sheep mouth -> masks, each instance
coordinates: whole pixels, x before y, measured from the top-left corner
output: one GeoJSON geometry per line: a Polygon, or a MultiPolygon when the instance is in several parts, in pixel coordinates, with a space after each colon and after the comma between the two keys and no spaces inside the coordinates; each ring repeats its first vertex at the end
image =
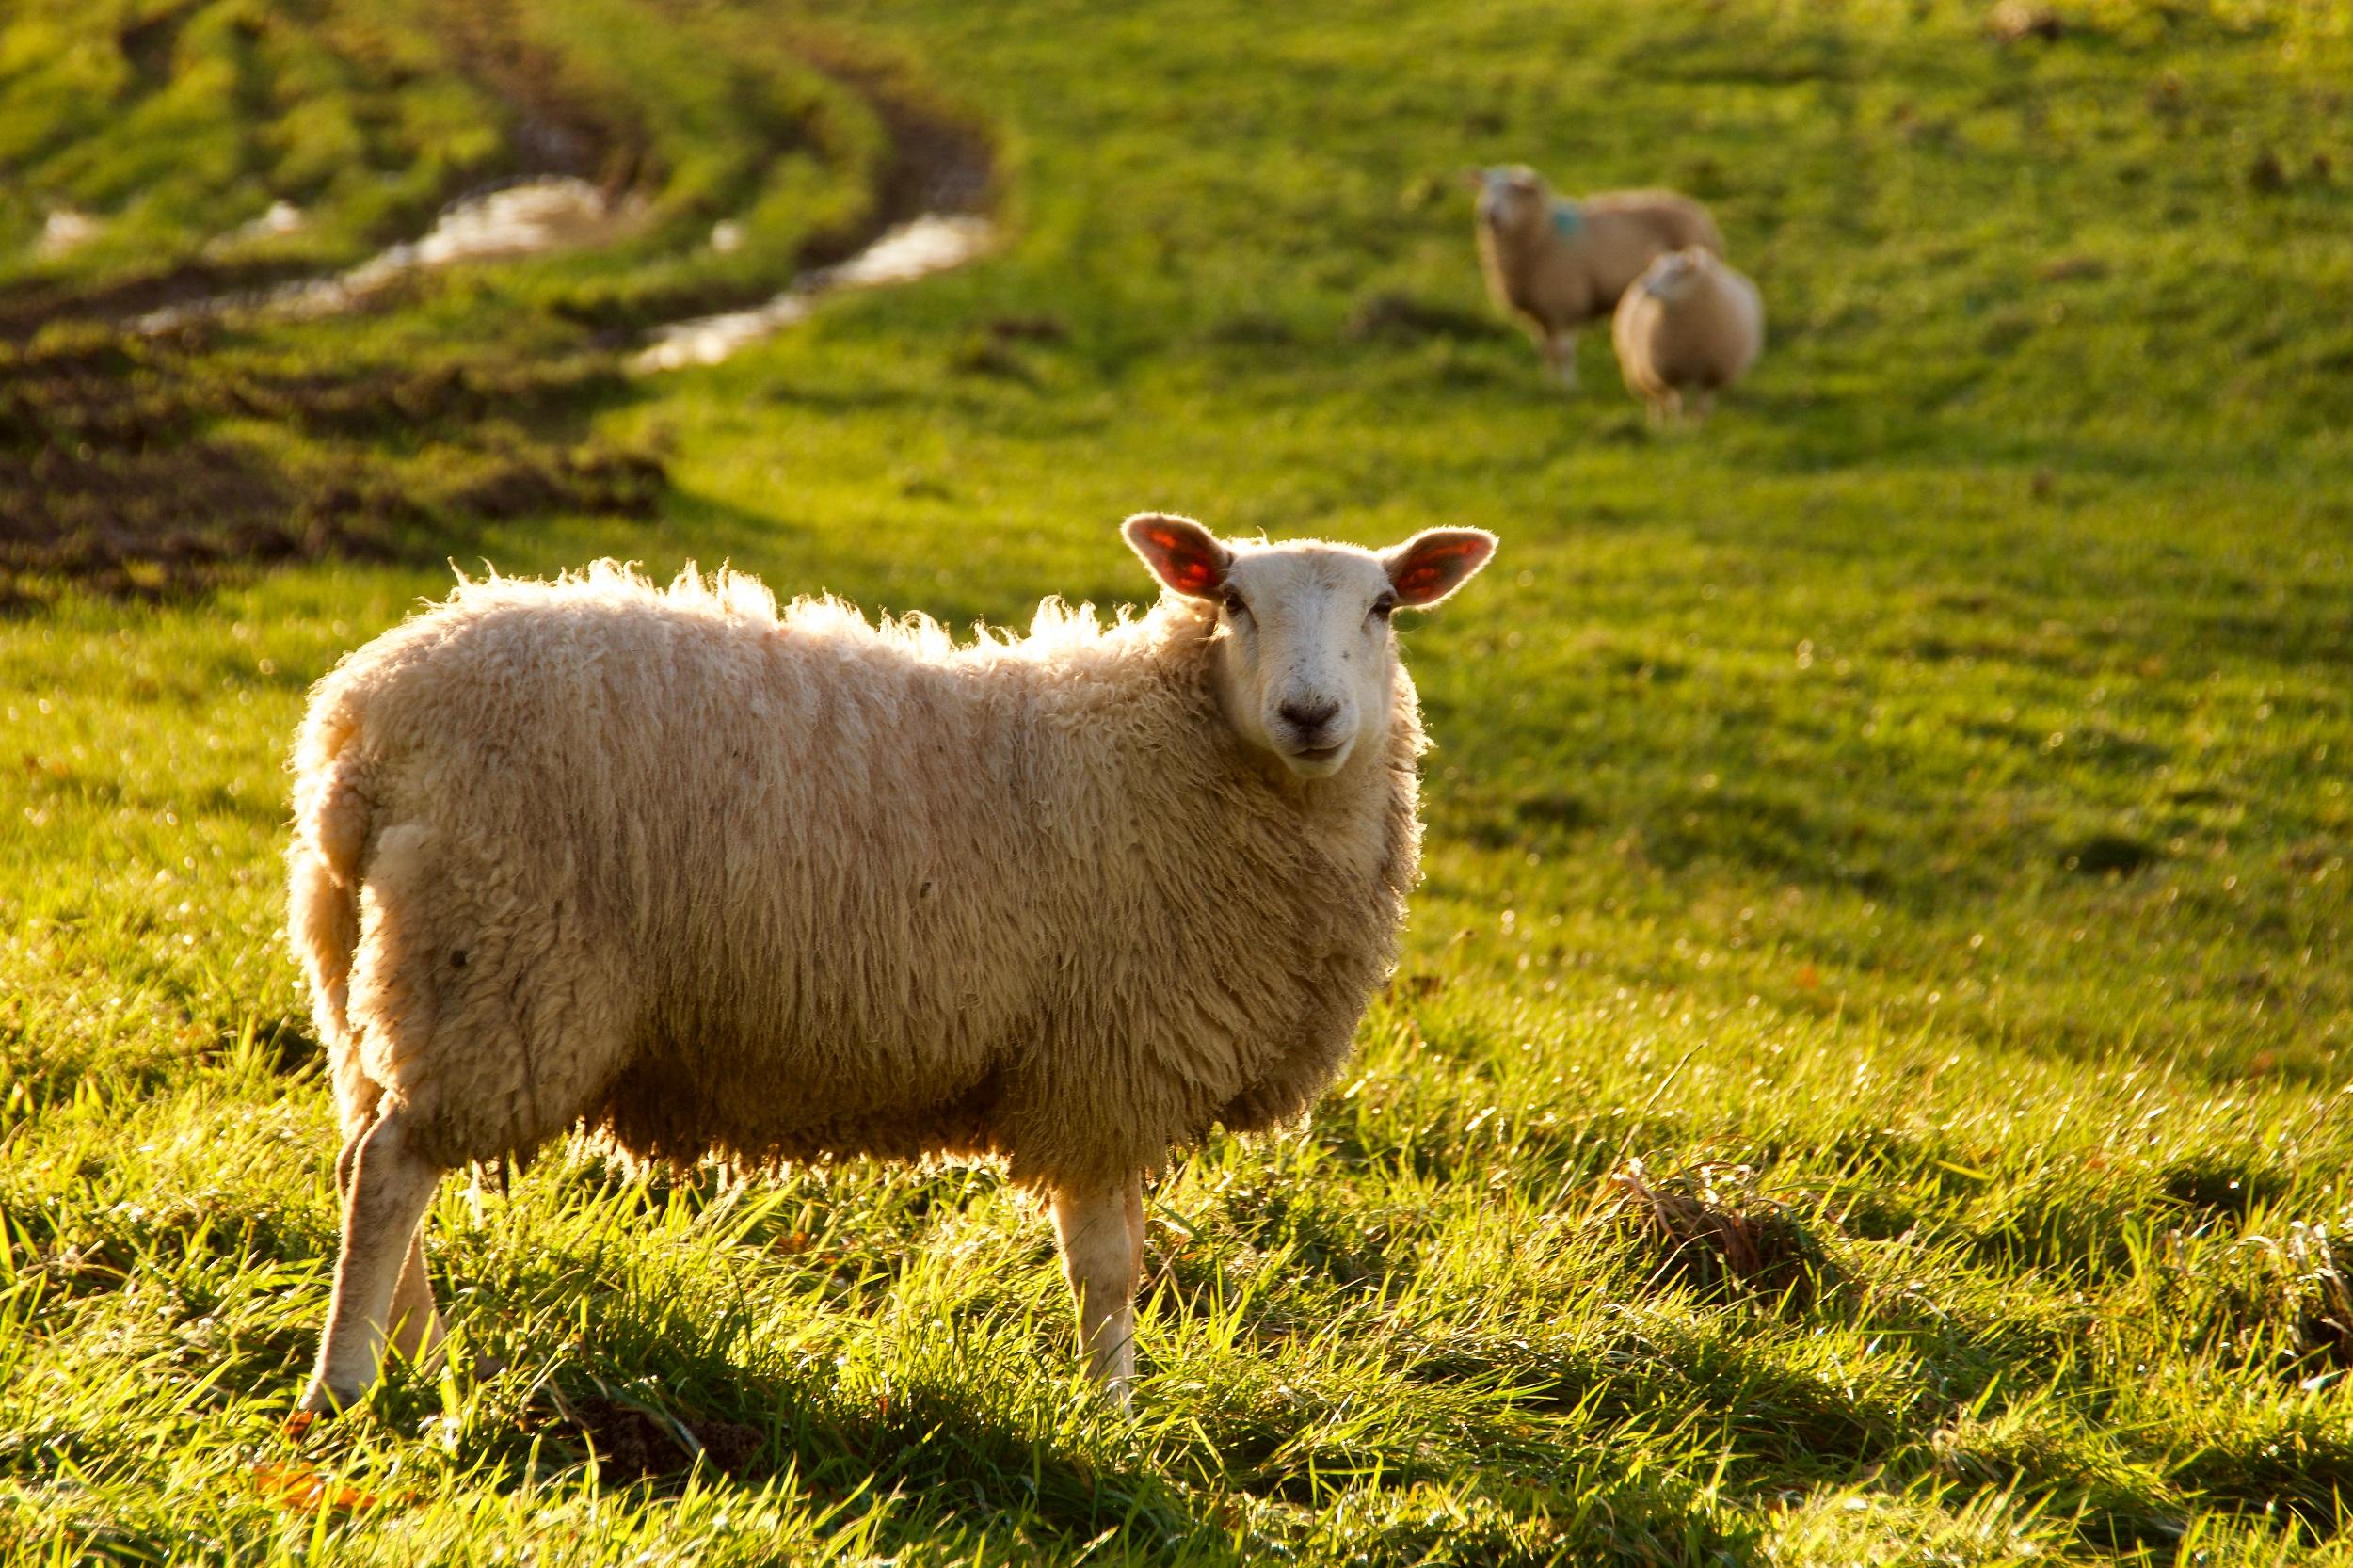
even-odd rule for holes
{"type": "Polygon", "coordinates": [[[1348,743],[1343,743],[1317,747],[1296,747],[1289,753],[1295,760],[1319,764],[1337,761],[1348,749],[1348,743]]]}

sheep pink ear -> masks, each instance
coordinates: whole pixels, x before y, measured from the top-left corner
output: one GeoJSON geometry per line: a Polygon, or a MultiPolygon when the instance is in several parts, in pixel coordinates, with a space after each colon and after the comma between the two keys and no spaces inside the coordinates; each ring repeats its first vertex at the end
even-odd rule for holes
{"type": "Polygon", "coordinates": [[[1180,595],[1199,599],[1216,598],[1223,587],[1232,554],[1204,526],[1190,519],[1170,514],[1144,513],[1129,517],[1122,527],[1126,540],[1164,585],[1180,595]]]}
{"type": "Polygon", "coordinates": [[[1425,607],[1447,598],[1484,566],[1497,548],[1497,537],[1481,529],[1453,528],[1428,530],[1384,553],[1381,558],[1401,606],[1425,607]]]}

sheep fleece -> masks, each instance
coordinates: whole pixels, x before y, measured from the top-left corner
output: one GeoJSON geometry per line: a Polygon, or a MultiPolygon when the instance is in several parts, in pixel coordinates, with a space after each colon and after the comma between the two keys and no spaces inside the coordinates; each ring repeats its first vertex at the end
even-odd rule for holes
{"type": "Polygon", "coordinates": [[[1612,335],[1624,379],[1630,391],[1655,404],[1690,387],[1707,392],[1737,382],[1755,362],[1763,347],[1764,322],[1762,301],[1753,282],[1710,258],[1699,264],[1700,277],[1688,296],[1669,302],[1648,295],[1638,283],[1621,301],[1613,322],[1612,335]]]}
{"type": "Polygon", "coordinates": [[[1566,330],[1606,316],[1658,254],[1694,245],[1721,254],[1723,241],[1714,220],[1699,203],[1672,191],[1603,192],[1577,202],[1582,226],[1575,235],[1561,236],[1547,224],[1525,233],[1498,234],[1483,222],[1476,231],[1482,265],[1492,296],[1506,309],[1548,330],[1566,330]]]}
{"type": "Polygon", "coordinates": [[[686,574],[665,590],[608,563],[556,583],[479,580],[352,654],[316,686],[296,746],[291,920],[348,1128],[386,1096],[402,1107],[420,1153],[445,1166],[521,1151],[583,1122],[642,1159],[763,1164],[830,1157],[999,1154],[1030,1185],[1096,1183],[1154,1167],[1215,1124],[1250,1131],[1297,1116],[1331,1080],[1372,993],[1388,973],[1418,855],[1417,702],[1401,669],[1388,738],[1326,781],[1277,779],[1220,718],[1209,680],[1214,612],[1172,595],[1145,616],[1110,623],[1048,600],[1028,636],[957,644],[924,618],[874,626],[835,600],[776,603],[753,579],[686,574]]]}

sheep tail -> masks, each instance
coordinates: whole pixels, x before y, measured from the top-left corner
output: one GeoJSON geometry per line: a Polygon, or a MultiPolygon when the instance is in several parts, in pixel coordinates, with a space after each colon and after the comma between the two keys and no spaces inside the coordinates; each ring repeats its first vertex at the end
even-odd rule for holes
{"type": "Polygon", "coordinates": [[[345,745],[326,759],[305,758],[295,792],[295,833],[290,854],[289,927],[296,957],[310,984],[314,1026],[328,1056],[340,1117],[347,1130],[372,1118],[381,1089],[362,1075],[348,1014],[349,986],[360,934],[361,872],[373,828],[373,803],[365,788],[364,764],[358,748],[345,745]]]}

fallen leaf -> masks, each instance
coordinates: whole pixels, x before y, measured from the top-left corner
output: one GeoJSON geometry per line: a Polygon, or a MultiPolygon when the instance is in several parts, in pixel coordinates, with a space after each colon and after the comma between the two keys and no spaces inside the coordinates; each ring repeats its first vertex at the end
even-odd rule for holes
{"type": "Polygon", "coordinates": [[[373,1493],[344,1483],[337,1483],[310,1464],[298,1462],[286,1464],[265,1463],[254,1466],[253,1477],[257,1489],[264,1498],[283,1511],[309,1513],[324,1509],[340,1512],[360,1512],[376,1507],[380,1499],[373,1493]]]}

